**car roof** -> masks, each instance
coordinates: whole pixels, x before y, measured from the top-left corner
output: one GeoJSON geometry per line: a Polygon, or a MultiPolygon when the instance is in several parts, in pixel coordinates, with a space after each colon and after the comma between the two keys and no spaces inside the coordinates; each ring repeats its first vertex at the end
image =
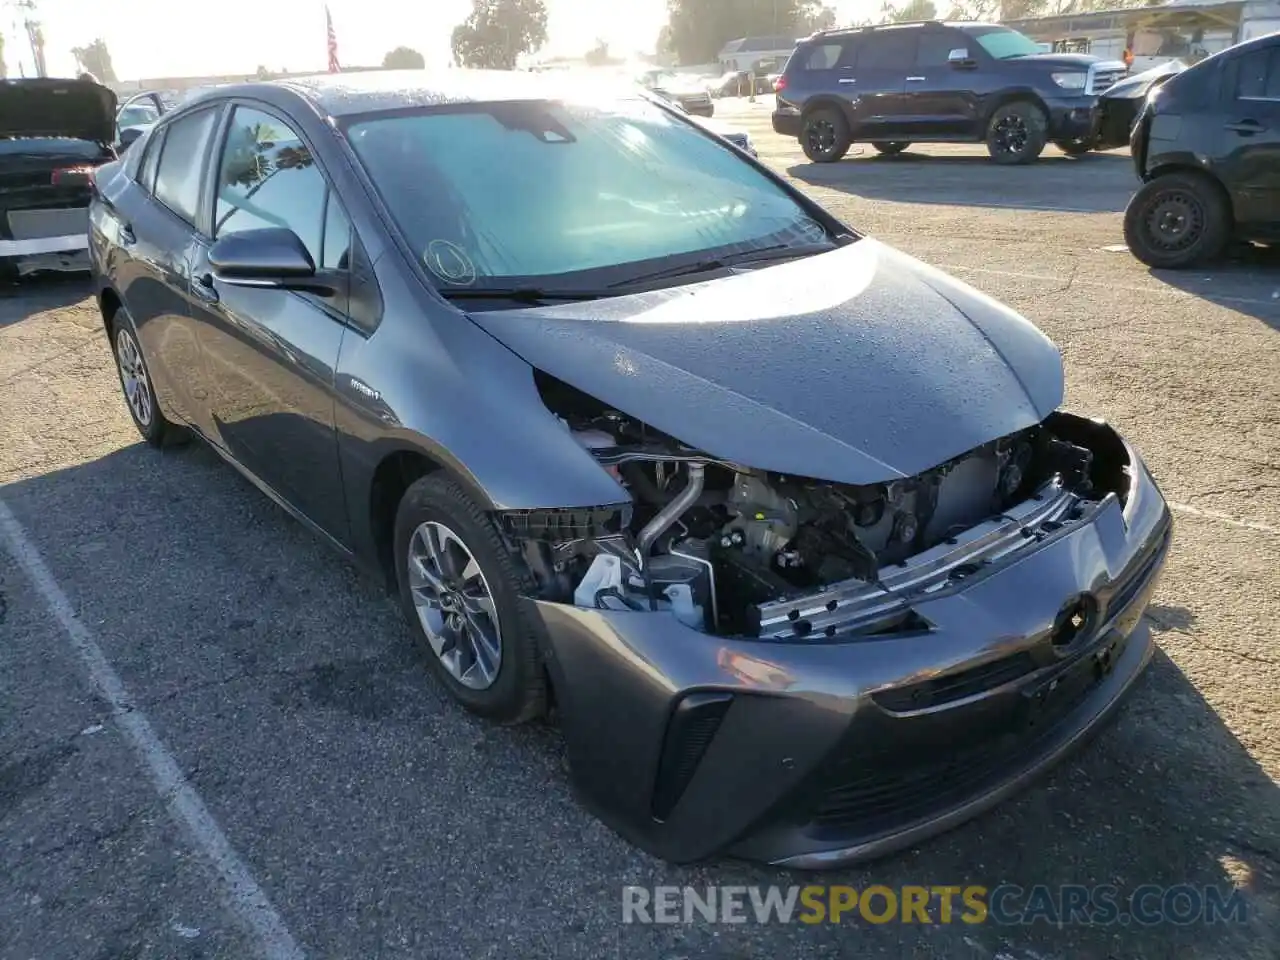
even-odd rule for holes
{"type": "MultiPolygon", "coordinates": [[[[584,86],[581,79],[547,72],[448,69],[439,71],[411,70],[382,70],[318,75],[236,85],[220,88],[218,94],[229,97],[252,95],[265,89],[287,89],[312,103],[320,114],[336,117],[415,107],[425,107],[477,102],[530,101],[583,95],[584,86]]],[[[620,90],[629,86],[620,82],[620,90]]]]}

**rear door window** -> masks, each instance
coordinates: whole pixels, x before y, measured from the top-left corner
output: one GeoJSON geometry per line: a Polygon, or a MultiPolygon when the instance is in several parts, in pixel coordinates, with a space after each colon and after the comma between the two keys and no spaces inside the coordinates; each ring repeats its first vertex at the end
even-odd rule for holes
{"type": "Polygon", "coordinates": [[[204,161],[209,151],[211,137],[218,114],[218,109],[205,109],[168,124],[156,174],[154,194],[160,202],[189,223],[195,224],[197,219],[204,161]]]}
{"type": "Polygon", "coordinates": [[[867,37],[862,46],[857,63],[858,70],[900,71],[904,73],[908,65],[915,62],[919,29],[899,29],[877,30],[867,37]]]}

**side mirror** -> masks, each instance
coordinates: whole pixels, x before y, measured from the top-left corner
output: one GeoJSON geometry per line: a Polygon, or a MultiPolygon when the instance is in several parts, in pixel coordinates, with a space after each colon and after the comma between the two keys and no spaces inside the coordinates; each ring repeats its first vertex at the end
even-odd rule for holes
{"type": "Polygon", "coordinates": [[[234,286],[300,290],[326,294],[333,293],[333,287],[317,277],[314,261],[299,237],[287,228],[272,227],[228,234],[215,242],[209,251],[209,260],[215,280],[234,286]]]}
{"type": "Polygon", "coordinates": [[[953,67],[965,67],[974,65],[967,48],[956,48],[951,50],[948,55],[948,63],[953,67]]]}

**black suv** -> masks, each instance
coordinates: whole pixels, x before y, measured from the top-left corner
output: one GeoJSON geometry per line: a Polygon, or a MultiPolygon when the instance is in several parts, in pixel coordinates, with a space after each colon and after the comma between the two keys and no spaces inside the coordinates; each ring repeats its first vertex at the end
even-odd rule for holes
{"type": "Polygon", "coordinates": [[[1124,227],[1126,242],[1136,257],[1152,267],[1182,268],[1220,255],[1232,240],[1280,243],[1280,34],[1270,34],[1223,51],[1176,76],[1149,95],[1132,133],[1131,151],[1138,176],[1144,183],[1126,208],[1124,227]]]}
{"type": "Polygon", "coordinates": [[[773,128],[778,133],[798,138],[809,160],[822,163],[842,160],[854,141],[870,142],[880,153],[897,154],[914,142],[984,142],[997,163],[1018,164],[1035,160],[1050,141],[1069,154],[1082,154],[1094,147],[1099,119],[1098,95],[1126,75],[1125,64],[1084,55],[1044,54],[1030,38],[1005,26],[971,22],[948,23],[934,21],[822,32],[799,43],[778,83],[773,128]]]}

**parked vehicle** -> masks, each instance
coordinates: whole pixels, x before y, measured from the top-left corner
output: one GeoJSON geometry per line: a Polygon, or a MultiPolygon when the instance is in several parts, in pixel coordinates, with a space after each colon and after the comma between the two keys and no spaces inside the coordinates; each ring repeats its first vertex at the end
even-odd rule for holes
{"type": "Polygon", "coordinates": [[[134,95],[121,103],[117,111],[115,123],[115,147],[118,153],[123,153],[144,132],[169,109],[172,104],[160,91],[146,91],[134,95]]]}
{"type": "Polygon", "coordinates": [[[1187,64],[1179,60],[1170,60],[1119,81],[1103,93],[1100,99],[1100,113],[1099,132],[1094,148],[1104,150],[1128,145],[1133,127],[1149,93],[1171,78],[1187,69],[1187,64]]]}
{"type": "Polygon", "coordinates": [[[683,78],[676,74],[659,71],[652,71],[641,76],[641,84],[654,93],[673,103],[679,104],[687,113],[698,116],[709,117],[714,115],[714,105],[710,92],[693,78],[683,78]]]}
{"type": "Polygon", "coordinates": [[[824,164],[842,159],[855,141],[871,143],[880,153],[897,154],[916,142],[985,142],[993,161],[1020,165],[1037,159],[1049,141],[1073,156],[1092,150],[1099,123],[1098,95],[1125,75],[1125,64],[1082,55],[1044,54],[1027,36],[1003,26],[970,22],[946,23],[932,21],[822,32],[800,43],[777,84],[777,105],[772,117],[775,132],[798,138],[809,160],[824,164]]]}
{"type": "Polygon", "coordinates": [[[753,157],[758,157],[758,153],[747,131],[733,126],[715,118],[703,117],[688,114],[678,102],[674,102],[661,98],[663,102],[668,103],[676,109],[690,117],[693,122],[712,133],[726,140],[753,157]]]}
{"type": "Polygon", "coordinates": [[[1125,210],[1124,227],[1126,242],[1135,256],[1149,266],[1176,269],[1211,260],[1222,254],[1231,241],[1280,242],[1280,34],[1271,34],[1225,50],[1174,76],[1149,95],[1133,131],[1130,147],[1136,171],[1142,183],[1125,210]]]}
{"type": "Polygon", "coordinates": [[[1142,618],[1171,537],[1169,510],[1137,453],[1107,424],[1064,411],[1060,353],[1027,320],[954,279],[854,231],[774,174],[647,95],[565,106],[553,74],[452,72],[435,81],[415,73],[374,72],[234,86],[167,114],[140,145],[98,178],[91,237],[97,293],[129,410],[141,435],[154,446],[197,435],[326,541],[386,577],[441,684],[470,711],[508,723],[539,716],[554,695],[578,794],[611,826],[654,855],[684,862],[724,852],[802,867],[829,866],[915,843],[998,802],[1100,727],[1146,664],[1154,648],[1142,618]]]}
{"type": "Polygon", "coordinates": [[[113,140],[116,99],[111,90],[90,80],[39,79],[0,81],[0,272],[11,277],[44,270],[87,270],[87,211],[93,174],[103,164],[114,160],[113,140]]]}

